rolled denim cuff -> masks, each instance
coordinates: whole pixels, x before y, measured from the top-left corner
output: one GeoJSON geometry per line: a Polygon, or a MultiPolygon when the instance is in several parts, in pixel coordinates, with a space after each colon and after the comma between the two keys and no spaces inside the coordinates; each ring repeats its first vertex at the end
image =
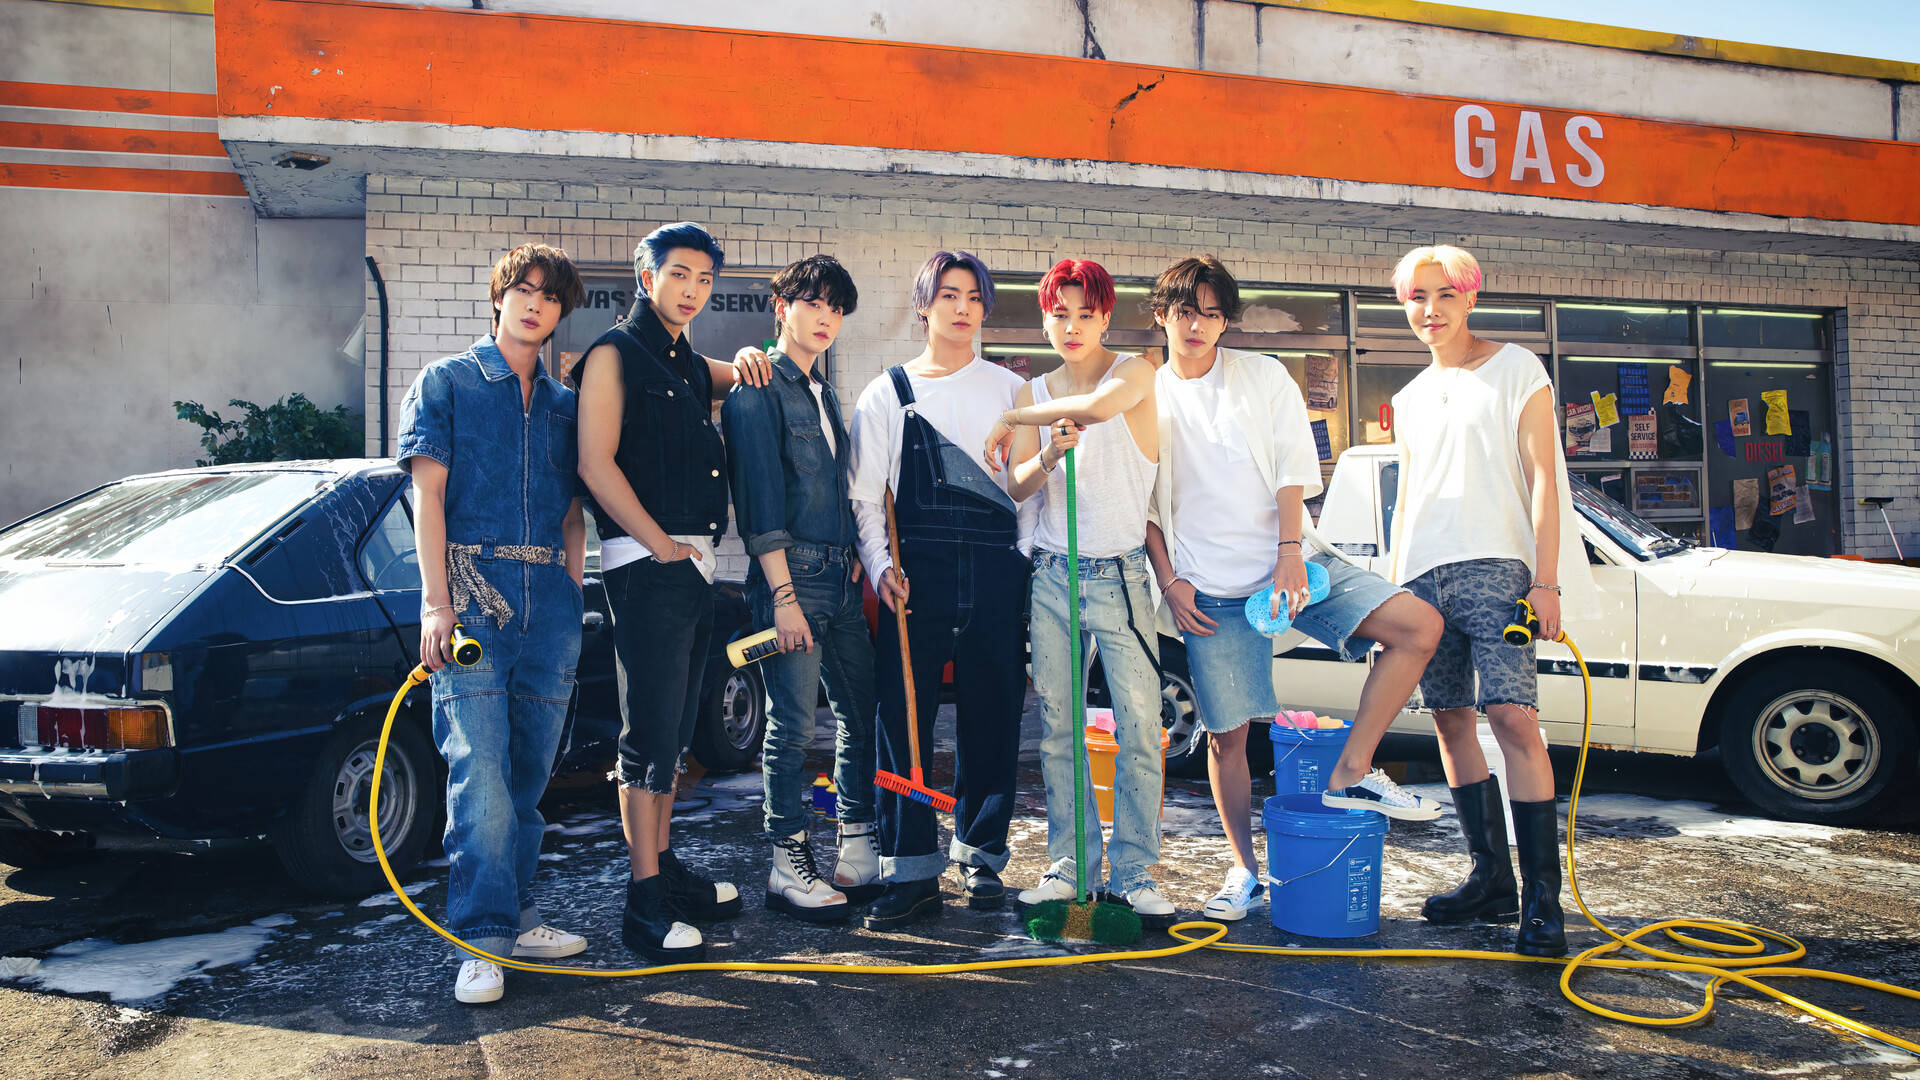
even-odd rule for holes
{"type": "MultiPolygon", "coordinates": [[[[460,939],[474,948],[502,958],[510,957],[516,935],[509,931],[502,933],[502,928],[488,927],[466,935],[460,939]]],[[[456,946],[454,951],[456,960],[485,959],[456,946]]]]}
{"type": "Polygon", "coordinates": [[[411,457],[422,456],[427,457],[451,469],[452,453],[430,442],[422,441],[403,441],[397,460],[404,465],[411,457]]]}
{"type": "Polygon", "coordinates": [[[520,926],[519,933],[523,934],[538,927],[544,923],[545,919],[538,906],[528,899],[523,899],[520,915],[520,926]]]}
{"type": "Polygon", "coordinates": [[[949,858],[937,853],[901,857],[881,856],[880,863],[882,880],[889,883],[914,882],[938,878],[945,869],[949,858]]]}
{"type": "Polygon", "coordinates": [[[794,539],[789,530],[781,529],[768,532],[755,534],[745,537],[744,541],[747,554],[752,558],[772,551],[787,549],[793,545],[794,539]]]}
{"type": "Polygon", "coordinates": [[[963,843],[956,838],[950,842],[948,856],[951,861],[962,866],[984,866],[998,873],[1003,870],[1010,860],[1010,851],[995,854],[963,843]]]}

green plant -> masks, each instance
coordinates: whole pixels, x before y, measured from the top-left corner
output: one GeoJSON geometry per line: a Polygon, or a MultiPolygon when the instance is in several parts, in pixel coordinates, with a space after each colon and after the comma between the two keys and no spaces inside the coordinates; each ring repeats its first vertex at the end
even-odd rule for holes
{"type": "Polygon", "coordinates": [[[341,405],[323,412],[302,393],[294,393],[264,408],[246,400],[231,399],[228,404],[245,410],[244,416],[230,421],[192,401],[173,401],[178,417],[203,429],[200,443],[211,457],[195,462],[202,466],[234,463],[360,456],[365,439],[360,416],[341,405]]]}

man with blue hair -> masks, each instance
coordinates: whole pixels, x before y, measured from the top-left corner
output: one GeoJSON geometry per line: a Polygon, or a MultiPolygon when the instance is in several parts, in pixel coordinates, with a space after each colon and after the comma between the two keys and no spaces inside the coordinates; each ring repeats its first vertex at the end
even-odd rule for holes
{"type": "Polygon", "coordinates": [[[727,461],[712,407],[738,381],[737,368],[702,357],[687,337],[687,327],[706,304],[725,257],[715,239],[695,223],[681,222],[653,230],[635,249],[635,265],[640,291],[630,312],[590,346],[571,374],[579,386],[579,475],[587,487],[601,542],[603,579],[610,608],[622,712],[617,764],[621,819],[631,861],[622,936],[629,949],[656,963],[693,962],[705,956],[702,935],[687,922],[737,915],[742,903],[732,883],[710,881],[679,861],[669,846],[675,783],[692,735],[713,619],[714,546],[728,523],[727,461]]]}
{"type": "Polygon", "coordinates": [[[942,913],[938,879],[950,859],[961,866],[970,908],[994,909],[1005,901],[999,873],[1007,863],[1025,683],[1021,626],[1030,568],[1018,549],[1020,514],[1005,488],[1005,473],[991,477],[974,454],[1022,386],[1019,376],[976,355],[973,338],[993,306],[993,284],[986,266],[971,253],[938,251],[923,265],[913,288],[913,303],[926,332],[926,347],[915,359],[890,369],[866,387],[854,411],[851,491],[861,559],[888,614],[881,621],[875,644],[881,769],[908,775],[906,677],[894,608],[913,600],[906,617],[920,742],[929,746],[941,697],[942,669],[952,662],[957,713],[953,837],[948,853],[939,853],[933,808],[887,790],[878,791],[882,877],[888,886],[862,920],[869,929],[893,930],[942,913]],[[888,551],[887,499],[894,505],[902,566],[895,567],[888,551]]]}

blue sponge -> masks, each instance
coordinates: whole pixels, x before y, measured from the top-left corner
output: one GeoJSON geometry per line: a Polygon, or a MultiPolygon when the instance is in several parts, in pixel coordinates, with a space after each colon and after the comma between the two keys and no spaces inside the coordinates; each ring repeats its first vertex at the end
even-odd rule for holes
{"type": "MultiPolygon", "coordinates": [[[[1270,586],[1247,599],[1245,607],[1245,616],[1252,627],[1271,637],[1281,636],[1290,629],[1292,618],[1287,604],[1283,603],[1278,617],[1270,617],[1273,590],[1270,586]]],[[[1329,593],[1330,579],[1327,570],[1317,563],[1309,561],[1306,566],[1310,604],[1324,600],[1329,593]]]]}

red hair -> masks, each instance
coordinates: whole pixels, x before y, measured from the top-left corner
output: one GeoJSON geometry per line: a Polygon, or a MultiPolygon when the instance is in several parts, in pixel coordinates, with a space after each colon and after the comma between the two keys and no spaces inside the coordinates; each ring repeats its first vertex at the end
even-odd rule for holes
{"type": "Polygon", "coordinates": [[[1082,288],[1087,304],[1101,314],[1110,314],[1116,306],[1117,298],[1113,280],[1107,271],[1097,263],[1090,260],[1062,259],[1053,266],[1041,280],[1038,286],[1038,303],[1043,314],[1051,311],[1058,301],[1060,290],[1068,286],[1078,286],[1082,288]]]}

